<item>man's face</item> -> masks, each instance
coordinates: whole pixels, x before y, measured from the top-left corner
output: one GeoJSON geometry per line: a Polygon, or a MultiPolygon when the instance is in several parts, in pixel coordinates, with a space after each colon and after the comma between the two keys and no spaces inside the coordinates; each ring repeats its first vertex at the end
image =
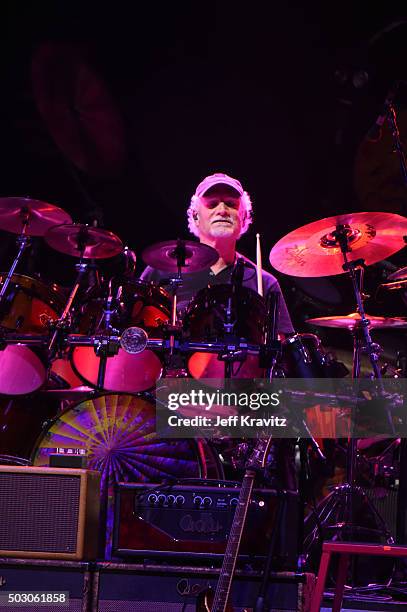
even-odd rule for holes
{"type": "Polygon", "coordinates": [[[206,238],[210,239],[217,238],[233,238],[237,240],[240,236],[242,224],[242,216],[243,212],[241,206],[240,196],[234,189],[225,185],[216,185],[209,190],[199,199],[196,207],[197,211],[197,217],[195,221],[199,234],[199,239],[206,238]]]}

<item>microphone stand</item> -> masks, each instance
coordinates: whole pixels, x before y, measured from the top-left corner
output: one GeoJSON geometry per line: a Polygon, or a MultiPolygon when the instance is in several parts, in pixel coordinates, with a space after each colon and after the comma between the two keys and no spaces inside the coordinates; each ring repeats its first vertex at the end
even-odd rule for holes
{"type": "MultiPolygon", "coordinates": [[[[394,145],[394,151],[398,154],[401,173],[404,186],[407,187],[407,167],[405,155],[397,123],[397,117],[396,113],[395,108],[391,101],[387,103],[387,108],[386,117],[391,129],[394,145]]],[[[405,201],[403,201],[405,208],[407,208],[405,201]]]]}

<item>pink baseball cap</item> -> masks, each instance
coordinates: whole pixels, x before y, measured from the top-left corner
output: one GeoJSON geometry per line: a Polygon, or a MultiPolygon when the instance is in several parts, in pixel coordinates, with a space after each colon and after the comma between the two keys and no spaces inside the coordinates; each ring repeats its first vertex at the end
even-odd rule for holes
{"type": "Polygon", "coordinates": [[[243,188],[241,184],[238,180],[231,177],[223,173],[217,173],[207,176],[197,187],[195,193],[196,197],[201,197],[212,187],[216,185],[221,184],[226,185],[231,187],[239,193],[239,196],[243,196],[244,192],[243,188]]]}

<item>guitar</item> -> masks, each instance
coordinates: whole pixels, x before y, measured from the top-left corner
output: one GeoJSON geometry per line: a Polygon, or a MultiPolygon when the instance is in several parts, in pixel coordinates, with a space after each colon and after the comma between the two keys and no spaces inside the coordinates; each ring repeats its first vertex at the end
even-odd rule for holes
{"type": "Polygon", "coordinates": [[[197,612],[233,612],[233,609],[228,602],[231,586],[235,569],[237,558],[255,478],[257,470],[264,468],[265,463],[271,442],[271,438],[258,440],[247,462],[244,476],[232,524],[227,544],[220,574],[215,592],[210,589],[204,591],[199,595],[196,608],[197,612]]]}

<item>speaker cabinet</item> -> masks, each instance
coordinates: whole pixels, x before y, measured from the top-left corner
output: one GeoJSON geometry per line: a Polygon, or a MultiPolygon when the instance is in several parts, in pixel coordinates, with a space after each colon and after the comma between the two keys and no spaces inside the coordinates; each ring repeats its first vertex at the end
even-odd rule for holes
{"type": "MultiPolygon", "coordinates": [[[[96,563],[93,588],[94,592],[91,612],[195,612],[198,595],[209,586],[215,589],[219,575],[219,570],[202,567],[174,567],[151,565],[138,565],[106,563],[96,563]]],[[[278,612],[306,612],[309,608],[315,578],[313,574],[302,574],[289,572],[271,574],[267,593],[268,609],[278,612]]],[[[231,597],[234,612],[243,612],[246,608],[253,609],[261,583],[261,575],[256,572],[246,572],[237,570],[232,585],[231,597]]]]}
{"type": "Polygon", "coordinates": [[[19,609],[25,612],[89,612],[91,607],[92,591],[92,576],[89,563],[50,560],[8,559],[0,558],[0,601],[7,597],[7,593],[35,592],[52,593],[67,593],[70,602],[63,605],[59,603],[43,605],[33,603],[18,607],[8,605],[0,602],[0,612],[9,612],[14,609],[19,609]]]}
{"type": "Polygon", "coordinates": [[[94,471],[79,469],[0,466],[0,556],[9,557],[78,560],[96,558],[98,533],[100,473],[94,471]]]}

